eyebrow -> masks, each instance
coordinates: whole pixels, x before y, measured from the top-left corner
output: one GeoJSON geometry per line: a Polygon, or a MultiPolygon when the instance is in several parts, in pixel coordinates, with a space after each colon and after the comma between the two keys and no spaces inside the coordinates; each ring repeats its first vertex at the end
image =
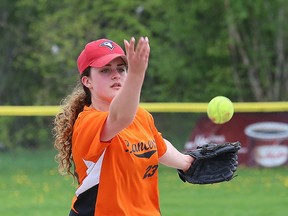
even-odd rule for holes
{"type": "MultiPolygon", "coordinates": [[[[123,63],[119,64],[116,65],[118,66],[127,66],[123,63]]],[[[112,65],[108,63],[109,64],[104,65],[107,66],[112,66],[112,65]]]]}

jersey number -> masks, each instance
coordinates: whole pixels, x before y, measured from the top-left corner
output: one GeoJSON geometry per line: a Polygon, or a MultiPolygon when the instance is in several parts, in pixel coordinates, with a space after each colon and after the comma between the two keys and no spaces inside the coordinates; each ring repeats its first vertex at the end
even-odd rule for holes
{"type": "Polygon", "coordinates": [[[149,166],[148,166],[144,175],[143,178],[144,179],[148,177],[149,177],[153,176],[156,171],[158,167],[158,165],[151,165],[149,166]]]}

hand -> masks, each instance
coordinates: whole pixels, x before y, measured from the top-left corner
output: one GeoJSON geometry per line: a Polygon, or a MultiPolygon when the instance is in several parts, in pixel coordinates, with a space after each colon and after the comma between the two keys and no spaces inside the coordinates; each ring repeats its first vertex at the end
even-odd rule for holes
{"type": "Polygon", "coordinates": [[[126,53],[128,64],[128,73],[130,73],[140,75],[144,75],[148,66],[148,62],[150,53],[150,49],[148,37],[141,37],[138,42],[135,49],[135,39],[136,38],[132,37],[129,42],[125,39],[124,42],[126,53]]]}
{"type": "Polygon", "coordinates": [[[194,157],[189,155],[184,155],[183,153],[183,156],[186,162],[186,167],[183,169],[182,170],[184,173],[190,168],[193,163],[195,159],[194,157]]]}

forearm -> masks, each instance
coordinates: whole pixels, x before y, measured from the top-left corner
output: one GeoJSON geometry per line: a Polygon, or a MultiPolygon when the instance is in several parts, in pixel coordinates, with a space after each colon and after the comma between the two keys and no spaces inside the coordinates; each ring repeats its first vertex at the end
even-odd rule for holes
{"type": "Polygon", "coordinates": [[[167,147],[167,150],[165,154],[160,158],[159,157],[159,162],[164,165],[174,168],[183,170],[184,171],[188,170],[188,169],[191,165],[194,159],[191,156],[187,155],[184,154],[178,151],[169,141],[164,139],[167,147]]]}
{"type": "Polygon", "coordinates": [[[129,70],[128,73],[125,83],[117,95],[113,100],[110,105],[109,111],[110,115],[114,115],[114,119],[118,121],[125,122],[129,125],[133,120],[137,111],[138,106],[139,106],[141,90],[143,84],[144,78],[144,74],[146,73],[141,74],[137,74],[129,73],[129,70]]]}
{"type": "Polygon", "coordinates": [[[150,52],[150,48],[148,38],[141,38],[135,49],[135,39],[131,38],[130,42],[124,40],[125,47],[127,54],[128,67],[128,71],[126,79],[123,85],[116,96],[112,100],[109,107],[109,114],[106,121],[101,133],[101,141],[107,141],[111,139],[120,131],[129,126],[132,122],[136,114],[140,99],[141,90],[148,65],[148,61],[150,52]]]}
{"type": "Polygon", "coordinates": [[[140,100],[140,96],[141,90],[145,75],[147,67],[148,67],[148,62],[150,51],[149,41],[147,37],[145,38],[141,37],[136,47],[135,46],[135,38],[131,38],[130,42],[124,39],[124,43],[127,55],[128,67],[128,72],[126,80],[118,95],[115,97],[110,106],[110,110],[109,110],[111,114],[115,114],[116,120],[120,119],[121,122],[126,126],[132,122],[136,113],[140,100]]]}

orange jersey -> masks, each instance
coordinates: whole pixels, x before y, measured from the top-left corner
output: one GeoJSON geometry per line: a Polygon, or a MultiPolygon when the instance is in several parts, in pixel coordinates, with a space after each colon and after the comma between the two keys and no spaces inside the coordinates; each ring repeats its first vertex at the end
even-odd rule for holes
{"type": "Polygon", "coordinates": [[[158,184],[158,167],[159,159],[166,151],[166,145],[161,135],[156,129],[152,115],[143,109],[139,108],[132,124],[120,132],[109,142],[100,142],[100,135],[101,131],[109,112],[100,112],[86,106],[83,111],[79,115],[75,123],[72,140],[72,153],[75,166],[78,177],[79,185],[72,203],[72,209],[70,215],[109,216],[131,215],[144,216],[155,216],[160,215],[159,195],[158,184]]]}

